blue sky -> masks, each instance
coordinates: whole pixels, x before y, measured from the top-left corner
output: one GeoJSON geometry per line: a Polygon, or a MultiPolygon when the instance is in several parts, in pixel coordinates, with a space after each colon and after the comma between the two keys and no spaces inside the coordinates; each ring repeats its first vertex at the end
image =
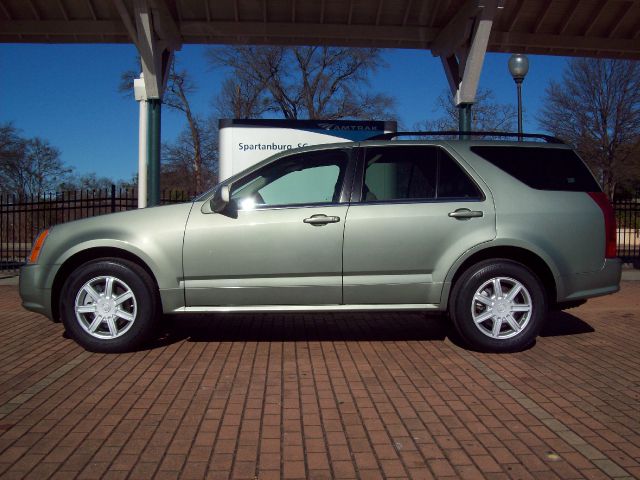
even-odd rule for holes
{"type": "MultiPolygon", "coordinates": [[[[10,121],[28,137],[38,136],[46,139],[61,150],[63,160],[80,174],[91,173],[116,179],[130,179],[137,169],[138,106],[132,95],[125,97],[117,91],[120,75],[123,71],[135,68],[136,51],[132,45],[20,45],[0,44],[0,123],[10,121]]],[[[434,112],[435,98],[448,86],[439,60],[426,51],[412,50],[385,50],[383,54],[389,67],[379,71],[371,80],[372,89],[386,92],[396,98],[397,120],[409,128],[418,121],[439,116],[434,112]]],[[[538,127],[535,119],[544,99],[545,89],[551,79],[560,80],[567,58],[558,57],[530,56],[530,70],[523,86],[525,120],[525,131],[536,131],[538,127]]],[[[178,56],[181,65],[190,71],[199,89],[191,99],[193,109],[205,116],[211,111],[211,99],[217,94],[224,72],[210,70],[204,56],[206,46],[186,44],[178,56]]],[[[507,68],[508,54],[487,54],[479,87],[491,88],[500,103],[515,102],[515,86],[507,68]]],[[[184,126],[182,116],[164,108],[162,124],[162,141],[172,141],[184,126]]]]}

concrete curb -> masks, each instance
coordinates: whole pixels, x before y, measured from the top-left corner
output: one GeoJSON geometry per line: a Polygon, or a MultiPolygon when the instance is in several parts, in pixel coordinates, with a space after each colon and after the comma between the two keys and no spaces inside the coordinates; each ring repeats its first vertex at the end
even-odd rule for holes
{"type": "Polygon", "coordinates": [[[636,269],[623,269],[622,274],[622,280],[625,281],[639,281],[640,279],[640,270],[636,269]]]}

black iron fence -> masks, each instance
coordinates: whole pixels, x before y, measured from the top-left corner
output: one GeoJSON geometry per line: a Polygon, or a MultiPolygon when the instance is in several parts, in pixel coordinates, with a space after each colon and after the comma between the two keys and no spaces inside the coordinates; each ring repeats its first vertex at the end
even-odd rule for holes
{"type": "MultiPolygon", "coordinates": [[[[6,272],[16,270],[23,264],[30,251],[32,242],[40,231],[51,226],[69,221],[137,208],[137,190],[117,188],[113,184],[109,189],[69,191],[30,196],[0,195],[0,271],[6,272]]],[[[190,200],[191,195],[181,191],[163,191],[161,195],[161,204],[179,203],[190,200]]]]}
{"type": "MultiPolygon", "coordinates": [[[[0,271],[15,271],[24,263],[34,239],[40,231],[54,225],[78,219],[137,208],[137,191],[133,189],[121,189],[111,186],[112,188],[97,190],[69,191],[36,196],[19,197],[15,195],[0,195],[0,271]]],[[[618,254],[624,261],[640,267],[640,197],[614,202],[618,228],[618,254]]],[[[193,195],[180,191],[162,191],[161,204],[178,203],[188,201],[193,195]]]]}
{"type": "Polygon", "coordinates": [[[618,256],[622,258],[625,263],[633,263],[635,268],[640,268],[640,197],[636,196],[634,198],[623,200],[618,200],[614,202],[618,232],[617,240],[618,256]]]}

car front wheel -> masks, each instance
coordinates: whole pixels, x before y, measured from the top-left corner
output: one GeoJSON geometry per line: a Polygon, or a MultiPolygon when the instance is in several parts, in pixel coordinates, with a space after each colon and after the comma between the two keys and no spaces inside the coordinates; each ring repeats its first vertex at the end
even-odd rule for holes
{"type": "Polygon", "coordinates": [[[60,311],[65,328],[76,341],[88,351],[114,353],[134,350],[142,345],[151,333],[157,308],[155,285],[146,271],[136,264],[122,259],[106,258],[94,261],[79,267],[71,273],[63,288],[60,303],[60,311]]]}
{"type": "Polygon", "coordinates": [[[547,312],[545,293],[537,276],[522,264],[507,259],[497,259],[480,262],[463,273],[454,286],[451,297],[450,312],[454,325],[463,339],[471,346],[481,350],[497,352],[508,352],[521,350],[533,344],[539,332],[547,312]]]}

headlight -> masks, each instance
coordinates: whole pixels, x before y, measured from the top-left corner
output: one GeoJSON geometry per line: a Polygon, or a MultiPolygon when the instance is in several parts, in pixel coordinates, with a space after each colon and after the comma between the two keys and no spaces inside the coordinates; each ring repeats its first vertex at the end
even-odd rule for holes
{"type": "Polygon", "coordinates": [[[42,248],[44,244],[45,240],[50,232],[50,229],[46,229],[40,233],[36,239],[33,245],[32,249],[28,258],[27,263],[31,264],[36,263],[40,254],[42,248]]]}

